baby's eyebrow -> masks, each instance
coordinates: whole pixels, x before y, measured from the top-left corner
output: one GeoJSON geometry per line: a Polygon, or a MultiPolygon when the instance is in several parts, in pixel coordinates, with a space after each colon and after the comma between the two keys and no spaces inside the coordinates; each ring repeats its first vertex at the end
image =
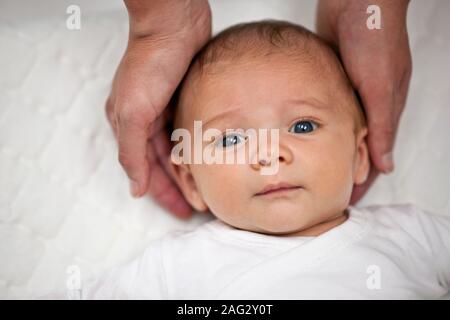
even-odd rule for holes
{"type": "MultiPolygon", "coordinates": [[[[293,98],[284,100],[280,107],[283,108],[291,108],[294,106],[300,106],[304,108],[312,109],[316,109],[321,111],[325,111],[330,109],[323,103],[317,99],[313,98],[304,99],[293,98]]],[[[205,127],[209,124],[217,120],[224,120],[228,118],[237,118],[241,119],[246,115],[242,112],[243,108],[234,108],[218,114],[205,121],[203,121],[202,126],[205,127]]]]}
{"type": "Polygon", "coordinates": [[[203,121],[203,127],[204,127],[209,123],[211,123],[219,119],[223,120],[224,119],[232,117],[237,117],[238,113],[239,115],[239,110],[243,110],[240,108],[233,108],[235,109],[231,109],[216,115],[206,121],[203,121]]]}
{"type": "Polygon", "coordinates": [[[325,110],[329,109],[326,104],[323,103],[319,100],[315,98],[311,97],[307,99],[300,99],[296,98],[286,99],[283,104],[284,106],[293,105],[301,105],[307,107],[311,107],[316,108],[321,110],[325,110]]]}

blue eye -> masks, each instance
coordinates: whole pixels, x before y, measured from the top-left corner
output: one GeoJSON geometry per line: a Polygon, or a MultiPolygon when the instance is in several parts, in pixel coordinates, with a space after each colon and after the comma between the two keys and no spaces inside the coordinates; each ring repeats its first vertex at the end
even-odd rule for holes
{"type": "Polygon", "coordinates": [[[307,120],[303,120],[295,123],[289,130],[289,132],[298,133],[308,133],[313,131],[317,128],[317,124],[315,122],[307,120]]]}
{"type": "Polygon", "coordinates": [[[223,148],[225,148],[236,145],[246,140],[246,137],[242,136],[243,135],[233,133],[226,136],[223,136],[221,140],[219,137],[217,144],[217,146],[219,146],[223,148]]]}

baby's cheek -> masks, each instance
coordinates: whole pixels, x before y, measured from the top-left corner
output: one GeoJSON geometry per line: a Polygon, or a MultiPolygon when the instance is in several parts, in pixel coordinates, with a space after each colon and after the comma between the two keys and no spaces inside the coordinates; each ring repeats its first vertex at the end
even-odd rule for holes
{"type": "Polygon", "coordinates": [[[243,183],[238,181],[239,177],[238,169],[233,165],[221,164],[223,165],[205,165],[201,173],[201,191],[204,201],[213,213],[220,216],[227,215],[231,215],[239,210],[241,198],[243,191],[239,189],[243,187],[243,183]]]}
{"type": "Polygon", "coordinates": [[[320,160],[312,164],[315,177],[314,182],[313,182],[317,192],[317,196],[321,197],[324,203],[341,206],[348,202],[350,197],[353,184],[352,175],[353,170],[352,169],[353,164],[352,159],[352,149],[345,143],[334,143],[321,150],[320,160]]]}
{"type": "Polygon", "coordinates": [[[329,203],[334,207],[343,208],[347,207],[351,194],[353,184],[351,177],[351,171],[349,167],[343,168],[335,174],[333,179],[329,181],[328,186],[324,195],[329,199],[329,203]]]}

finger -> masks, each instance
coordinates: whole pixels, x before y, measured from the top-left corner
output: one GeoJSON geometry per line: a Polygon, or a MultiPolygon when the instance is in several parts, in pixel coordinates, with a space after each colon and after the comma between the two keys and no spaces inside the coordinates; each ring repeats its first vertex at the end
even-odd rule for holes
{"type": "Polygon", "coordinates": [[[364,196],[376,179],[380,173],[378,169],[377,169],[373,166],[372,165],[367,179],[363,184],[357,185],[355,185],[353,189],[350,201],[350,204],[353,205],[360,201],[363,196],[364,196]]]}
{"type": "Polygon", "coordinates": [[[121,109],[117,114],[118,128],[119,160],[130,180],[130,189],[132,195],[136,197],[142,196],[146,191],[148,187],[148,174],[149,166],[147,160],[147,151],[148,129],[150,125],[155,119],[155,113],[152,108],[144,108],[137,106],[125,105],[121,109]]]}
{"type": "Polygon", "coordinates": [[[160,148],[166,148],[159,143],[165,138],[162,130],[162,134],[158,134],[149,142],[148,153],[148,157],[150,166],[149,185],[149,190],[148,192],[155,200],[159,204],[164,208],[168,210],[180,218],[188,218],[192,216],[192,208],[187,202],[170,176],[162,164],[158,159],[158,154],[162,154],[168,151],[160,148]]]}
{"type": "Polygon", "coordinates": [[[378,83],[376,84],[372,83],[367,86],[371,89],[361,89],[361,96],[367,117],[368,127],[368,146],[372,162],[377,169],[385,173],[389,173],[394,169],[393,154],[392,154],[399,117],[397,115],[398,111],[396,109],[394,91],[391,86],[378,83]]]}
{"type": "Polygon", "coordinates": [[[172,171],[169,167],[170,165],[168,161],[171,153],[172,147],[168,133],[165,129],[165,127],[161,127],[161,129],[155,133],[151,141],[153,148],[154,152],[155,150],[156,157],[163,167],[168,174],[172,176],[172,171]]]}
{"type": "Polygon", "coordinates": [[[162,169],[161,167],[156,167],[153,172],[153,176],[152,177],[153,181],[157,181],[161,184],[158,188],[157,192],[152,194],[150,190],[149,192],[154,200],[161,206],[179,218],[184,219],[190,218],[193,214],[191,206],[190,206],[176,186],[162,169]]]}
{"type": "Polygon", "coordinates": [[[109,123],[112,129],[114,135],[117,140],[117,120],[115,116],[114,118],[114,107],[111,96],[109,97],[106,102],[105,107],[105,112],[109,123]]]}
{"type": "MultiPolygon", "coordinates": [[[[151,140],[156,135],[162,131],[164,131],[169,120],[171,116],[171,112],[167,106],[164,110],[150,126],[148,133],[148,136],[151,140]]],[[[167,144],[169,140],[168,135],[166,135],[167,139],[163,141],[167,140],[167,144]]]]}
{"type": "Polygon", "coordinates": [[[166,108],[162,115],[160,117],[160,124],[158,124],[154,131],[153,138],[148,142],[152,144],[152,148],[148,148],[149,151],[153,150],[158,162],[161,166],[163,170],[163,173],[167,175],[168,179],[171,184],[170,189],[165,195],[166,199],[159,198],[158,200],[160,204],[180,218],[186,218],[192,216],[192,209],[188,202],[185,199],[174,180],[173,173],[167,160],[170,156],[171,150],[171,145],[167,131],[165,130],[165,126],[171,115],[169,108],[166,108]]]}

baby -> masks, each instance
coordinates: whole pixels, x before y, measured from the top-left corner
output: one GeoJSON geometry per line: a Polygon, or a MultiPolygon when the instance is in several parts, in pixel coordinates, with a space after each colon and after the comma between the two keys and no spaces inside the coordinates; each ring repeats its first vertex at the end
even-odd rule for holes
{"type": "Polygon", "coordinates": [[[195,121],[201,121],[201,130],[215,129],[219,134],[202,141],[202,148],[220,156],[245,150],[248,158],[246,163],[184,163],[179,158],[199,148],[191,140],[178,155],[174,153],[169,160],[173,175],[188,202],[198,211],[211,212],[216,218],[189,232],[174,232],[152,243],[142,255],[129,263],[117,267],[83,286],[82,298],[168,299],[412,299],[442,298],[450,291],[450,217],[432,215],[410,205],[372,206],[360,208],[349,205],[353,186],[365,182],[370,166],[366,140],[367,130],[364,113],[335,52],[320,38],[303,27],[280,21],[263,21],[237,25],[227,29],[216,36],[198,53],[178,91],[172,129],[185,129],[194,137],[195,121]],[[259,140],[253,146],[249,142],[248,129],[277,129],[277,144],[262,155],[258,152],[264,142],[259,140]],[[271,174],[262,174],[262,169],[276,165],[277,170],[271,174]]]}

